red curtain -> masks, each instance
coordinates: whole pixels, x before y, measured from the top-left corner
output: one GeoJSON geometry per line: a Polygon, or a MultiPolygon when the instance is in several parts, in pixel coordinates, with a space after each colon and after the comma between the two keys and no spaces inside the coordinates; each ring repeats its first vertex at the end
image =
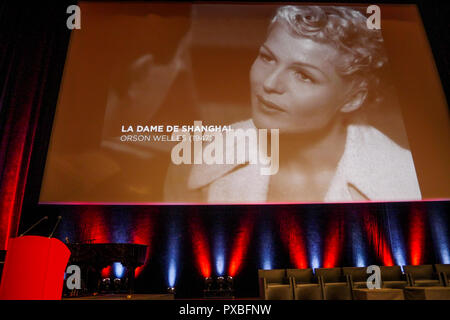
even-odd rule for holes
{"type": "Polygon", "coordinates": [[[378,215],[371,212],[365,212],[363,217],[365,230],[367,236],[368,242],[374,251],[376,256],[381,263],[385,266],[393,266],[394,262],[391,249],[390,242],[386,234],[391,231],[386,232],[382,218],[381,220],[382,215],[378,215]]]}
{"type": "Polygon", "coordinates": [[[56,55],[67,48],[67,39],[68,30],[60,28],[65,26],[66,7],[62,3],[57,5],[41,3],[17,4],[9,1],[0,3],[0,249],[6,249],[9,238],[17,234],[27,180],[29,173],[30,162],[40,119],[40,115],[50,107],[47,103],[49,90],[54,92],[59,86],[59,81],[55,81],[60,70],[55,70],[56,55]]]}

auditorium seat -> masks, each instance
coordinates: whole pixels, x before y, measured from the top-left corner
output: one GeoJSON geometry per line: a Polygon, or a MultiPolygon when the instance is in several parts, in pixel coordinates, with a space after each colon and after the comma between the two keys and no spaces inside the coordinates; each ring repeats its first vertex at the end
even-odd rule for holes
{"type": "Polygon", "coordinates": [[[342,269],[344,276],[346,276],[350,281],[351,286],[352,284],[352,288],[367,288],[367,279],[369,275],[367,273],[367,268],[365,267],[343,267],[342,269]]]}
{"type": "Polygon", "coordinates": [[[419,265],[415,266],[409,265],[404,267],[404,272],[408,275],[411,286],[423,287],[436,286],[440,286],[442,285],[437,274],[434,270],[432,265],[419,265]]]}
{"type": "Polygon", "coordinates": [[[367,279],[369,275],[367,273],[367,268],[365,267],[344,267],[342,268],[343,274],[349,281],[352,295],[352,300],[353,298],[353,289],[367,288],[367,279]]]}
{"type": "Polygon", "coordinates": [[[261,268],[258,272],[259,282],[260,296],[266,300],[293,300],[293,290],[292,286],[290,282],[286,276],[286,269],[261,270],[261,268]]]}
{"type": "Polygon", "coordinates": [[[403,273],[400,266],[380,266],[382,285],[383,288],[402,289],[408,286],[408,280],[406,274],[403,274],[403,273]]]}
{"type": "Polygon", "coordinates": [[[435,265],[436,271],[440,277],[441,284],[442,284],[445,286],[450,287],[450,264],[437,264],[435,265]]]}
{"type": "Polygon", "coordinates": [[[293,288],[293,298],[296,300],[322,300],[323,296],[322,289],[317,277],[315,277],[312,268],[306,269],[287,269],[286,272],[287,276],[290,280],[293,288]]]}
{"type": "Polygon", "coordinates": [[[323,294],[325,300],[351,300],[351,290],[350,283],[346,276],[343,275],[341,268],[316,268],[315,273],[319,280],[322,286],[323,294]]]}

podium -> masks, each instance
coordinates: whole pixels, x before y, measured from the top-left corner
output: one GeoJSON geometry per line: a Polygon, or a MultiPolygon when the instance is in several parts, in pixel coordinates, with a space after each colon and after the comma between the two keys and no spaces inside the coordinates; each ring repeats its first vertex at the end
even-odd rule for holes
{"type": "Polygon", "coordinates": [[[62,296],[62,292],[64,281],[64,274],[70,255],[70,251],[64,243],[57,239],[38,236],[24,236],[10,239],[6,256],[0,287],[0,300],[60,300],[62,296]]]}

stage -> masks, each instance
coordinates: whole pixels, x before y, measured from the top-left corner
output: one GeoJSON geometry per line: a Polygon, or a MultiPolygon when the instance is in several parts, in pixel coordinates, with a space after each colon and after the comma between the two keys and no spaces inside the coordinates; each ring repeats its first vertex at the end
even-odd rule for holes
{"type": "Polygon", "coordinates": [[[75,297],[65,297],[61,300],[71,301],[88,300],[92,301],[95,300],[174,300],[174,294],[130,294],[132,295],[126,294],[101,294],[99,295],[94,295],[75,297]]]}

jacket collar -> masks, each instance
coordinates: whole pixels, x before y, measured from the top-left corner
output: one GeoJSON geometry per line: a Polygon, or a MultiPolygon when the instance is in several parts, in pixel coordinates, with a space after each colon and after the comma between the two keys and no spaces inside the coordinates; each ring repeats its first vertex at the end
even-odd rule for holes
{"type": "MultiPolygon", "coordinates": [[[[339,162],[334,176],[325,197],[325,202],[338,202],[356,200],[364,200],[361,198],[357,199],[350,193],[350,187],[355,189],[370,200],[376,199],[391,200],[399,199],[406,194],[416,194],[415,200],[421,198],[414,167],[410,153],[398,145],[375,128],[365,125],[348,125],[345,150],[339,162]],[[399,185],[410,186],[411,190],[400,190],[396,193],[399,185]],[[388,190],[393,190],[391,194],[386,196],[388,190]]],[[[230,175],[233,171],[247,167],[253,167],[244,172],[255,174],[255,166],[259,168],[259,164],[249,165],[248,153],[244,164],[233,164],[213,165],[203,164],[193,165],[188,181],[188,189],[197,189],[205,187],[225,176],[230,175]]],[[[256,128],[251,119],[231,125],[233,129],[243,129],[256,128]]],[[[268,185],[260,187],[267,192],[269,179],[259,177],[257,182],[268,185]]],[[[229,188],[249,188],[250,180],[247,185],[239,185],[235,183],[229,188]]],[[[233,146],[236,151],[236,141],[233,146]]]]}

